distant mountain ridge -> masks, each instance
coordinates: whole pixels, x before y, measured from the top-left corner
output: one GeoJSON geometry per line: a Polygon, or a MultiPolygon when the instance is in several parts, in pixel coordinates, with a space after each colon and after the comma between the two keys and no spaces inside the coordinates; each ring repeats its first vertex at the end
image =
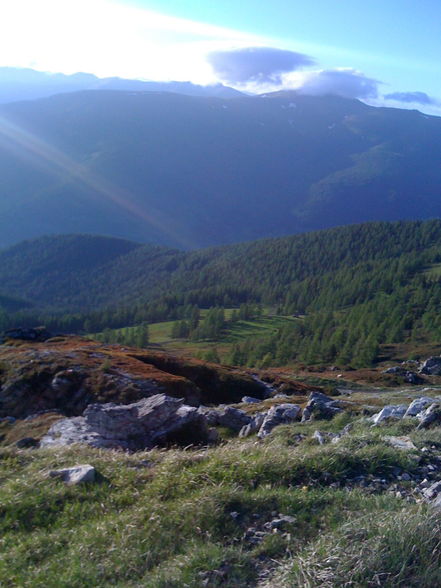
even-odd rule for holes
{"type": "Polygon", "coordinates": [[[56,94],[88,90],[152,91],[171,92],[194,96],[212,96],[225,98],[241,96],[242,92],[221,84],[203,86],[187,82],[179,82],[175,81],[167,82],[148,81],[115,77],[101,78],[89,73],[77,73],[69,75],[60,73],[43,72],[27,68],[0,67],[0,104],[16,101],[31,100],[47,97],[56,94]]]}
{"type": "Polygon", "coordinates": [[[66,94],[1,106],[2,125],[0,135],[0,247],[44,234],[65,233],[94,233],[175,247],[192,248],[271,237],[365,221],[441,217],[441,119],[412,111],[370,107],[358,101],[330,96],[321,97],[301,96],[292,91],[228,99],[156,92],[133,92],[98,90],[66,94]]]}

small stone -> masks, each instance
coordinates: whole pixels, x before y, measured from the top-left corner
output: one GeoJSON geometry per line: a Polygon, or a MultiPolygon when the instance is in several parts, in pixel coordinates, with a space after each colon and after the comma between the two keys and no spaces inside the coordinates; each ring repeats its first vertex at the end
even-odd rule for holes
{"type": "Polygon", "coordinates": [[[319,444],[319,445],[323,445],[329,442],[333,442],[337,441],[341,438],[338,434],[316,430],[313,435],[312,438],[316,440],[319,444]]]}
{"type": "Polygon", "coordinates": [[[262,399],[258,399],[253,397],[248,396],[244,396],[241,400],[242,403],[260,403],[262,399]]]}
{"type": "Polygon", "coordinates": [[[81,483],[94,482],[96,477],[96,471],[94,467],[88,464],[84,465],[80,465],[69,468],[65,468],[60,470],[54,470],[49,472],[49,477],[59,478],[68,485],[76,485],[81,483]]]}
{"type": "Polygon", "coordinates": [[[17,441],[15,444],[17,448],[33,448],[38,446],[40,442],[36,439],[32,437],[26,437],[17,441]]]}
{"type": "Polygon", "coordinates": [[[397,449],[406,450],[416,450],[417,448],[413,443],[409,437],[405,436],[385,436],[384,439],[388,444],[397,449]]]}

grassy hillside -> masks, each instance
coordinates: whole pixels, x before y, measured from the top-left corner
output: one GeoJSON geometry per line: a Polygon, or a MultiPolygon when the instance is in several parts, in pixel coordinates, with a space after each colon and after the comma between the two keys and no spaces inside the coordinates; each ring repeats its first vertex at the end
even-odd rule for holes
{"type": "MultiPolygon", "coordinates": [[[[340,586],[348,582],[355,586],[383,585],[432,588],[441,582],[439,540],[441,521],[438,512],[423,504],[415,490],[422,447],[441,445],[439,427],[416,433],[409,424],[387,425],[373,429],[357,421],[350,435],[336,445],[319,446],[310,438],[318,423],[281,426],[264,442],[233,440],[214,448],[141,452],[134,454],[78,447],[35,451],[1,448],[1,525],[3,542],[0,582],[5,585],[78,587],[105,586],[167,588],[222,586],[233,588],[257,586],[340,586]],[[99,483],[70,487],[47,476],[50,469],[90,462],[99,472],[99,483]],[[406,452],[385,445],[384,436],[408,433],[418,449],[406,452]]],[[[321,431],[337,431],[348,422],[347,416],[320,425],[321,431]]],[[[432,449],[425,460],[435,460],[440,449],[432,449]]]]}

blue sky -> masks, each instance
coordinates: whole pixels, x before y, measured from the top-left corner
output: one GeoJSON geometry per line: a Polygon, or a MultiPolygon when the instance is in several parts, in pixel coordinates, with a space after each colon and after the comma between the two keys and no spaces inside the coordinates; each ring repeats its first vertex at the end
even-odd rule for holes
{"type": "Polygon", "coordinates": [[[441,55],[441,4],[434,0],[382,0],[311,0],[307,3],[294,0],[273,0],[268,4],[251,0],[82,0],[13,0],[0,6],[0,65],[25,66],[48,71],[87,71],[102,76],[115,75],[148,79],[180,79],[203,84],[221,82],[249,91],[264,91],[291,88],[308,93],[334,92],[364,99],[370,103],[421,109],[426,112],[441,114],[441,81],[439,60],[441,55]]]}

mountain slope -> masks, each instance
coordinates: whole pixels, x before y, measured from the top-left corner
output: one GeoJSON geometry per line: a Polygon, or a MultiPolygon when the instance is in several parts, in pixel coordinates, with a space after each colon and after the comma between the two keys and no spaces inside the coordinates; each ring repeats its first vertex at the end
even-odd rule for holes
{"type": "Polygon", "coordinates": [[[232,100],[161,93],[95,91],[59,95],[40,100],[6,105],[1,108],[2,132],[0,136],[0,172],[3,180],[0,190],[0,244],[5,245],[42,234],[89,232],[189,248],[269,237],[361,221],[409,218],[428,218],[441,215],[440,187],[441,183],[441,120],[413,111],[373,108],[356,101],[333,97],[307,97],[285,92],[256,97],[240,97],[232,100]]]}
{"type": "MultiPolygon", "coordinates": [[[[359,271],[359,278],[376,271],[388,278],[396,263],[411,266],[413,273],[441,260],[441,220],[422,222],[368,223],[279,238],[187,252],[135,243],[114,238],[85,235],[66,235],[29,240],[0,252],[0,291],[4,296],[21,297],[36,308],[67,312],[131,305],[169,297],[177,304],[180,299],[206,306],[222,303],[223,298],[230,298],[230,303],[237,304],[251,300],[274,304],[285,303],[292,289],[311,280],[313,285],[303,306],[310,304],[320,293],[320,287],[329,288],[329,279],[335,291],[352,287],[356,280],[339,279],[341,273],[359,271]]],[[[366,296],[370,287],[363,286],[366,296]]]]}
{"type": "Polygon", "coordinates": [[[49,329],[66,332],[92,332],[162,321],[187,321],[187,326],[174,331],[179,338],[189,336],[194,340],[207,338],[206,332],[221,335],[225,324],[223,310],[212,307],[241,308],[235,319],[249,315],[260,305],[291,319],[232,348],[229,363],[255,365],[285,364],[292,360],[309,363],[330,362],[357,367],[371,364],[380,352],[380,346],[406,343],[411,350],[426,345],[424,354],[436,353],[441,330],[441,220],[421,222],[369,223],[274,239],[188,252],[131,243],[119,240],[82,236],[65,236],[39,239],[15,246],[0,253],[0,329],[22,325],[46,324],[49,329]],[[202,319],[208,326],[198,330],[200,309],[209,309],[202,319]]]}

